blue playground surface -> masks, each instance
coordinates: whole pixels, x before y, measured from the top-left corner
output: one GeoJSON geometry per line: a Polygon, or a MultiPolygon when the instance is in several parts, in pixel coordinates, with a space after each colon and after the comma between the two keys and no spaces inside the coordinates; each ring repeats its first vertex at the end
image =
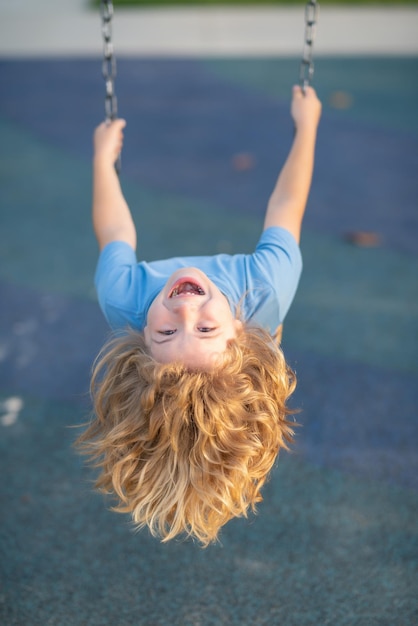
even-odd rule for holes
{"type": "MultiPolygon", "coordinates": [[[[97,251],[90,220],[92,131],[104,116],[104,85],[98,58],[0,60],[0,180],[0,467],[2,476],[0,554],[0,623],[5,626],[413,626],[418,623],[418,95],[417,57],[317,58],[314,84],[323,103],[314,180],[302,237],[304,272],[298,294],[285,322],[283,347],[299,378],[293,404],[301,409],[297,440],[292,452],[281,456],[266,487],[257,516],[230,522],[223,530],[220,543],[205,550],[190,541],[162,544],[144,531],[135,534],[128,518],[111,512],[109,503],[91,489],[94,473],[72,449],[78,425],[87,419],[90,409],[88,393],[90,367],[108,333],[92,289],[97,251]],[[369,233],[369,245],[358,245],[358,233],[369,233]]],[[[138,257],[149,260],[173,255],[250,252],[258,239],[268,198],[291,141],[290,92],[298,72],[298,58],[181,59],[123,58],[118,61],[117,90],[120,116],[127,118],[121,180],[138,228],[138,257]]]]}

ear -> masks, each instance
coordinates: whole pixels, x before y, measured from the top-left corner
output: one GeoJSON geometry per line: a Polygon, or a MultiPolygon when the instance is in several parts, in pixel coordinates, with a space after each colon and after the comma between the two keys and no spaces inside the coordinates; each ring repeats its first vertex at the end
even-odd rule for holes
{"type": "Polygon", "coordinates": [[[241,332],[243,328],[243,323],[241,320],[237,319],[234,320],[235,329],[237,334],[241,332]]]}
{"type": "Polygon", "coordinates": [[[146,346],[149,347],[151,342],[150,332],[148,326],[145,326],[143,330],[145,341],[146,346]]]}

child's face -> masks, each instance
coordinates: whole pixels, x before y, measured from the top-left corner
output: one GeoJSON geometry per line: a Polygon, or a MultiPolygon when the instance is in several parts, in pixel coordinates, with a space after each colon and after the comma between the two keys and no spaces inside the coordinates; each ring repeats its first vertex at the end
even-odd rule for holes
{"type": "Polygon", "coordinates": [[[209,369],[218,356],[225,351],[228,341],[235,336],[242,323],[235,319],[226,298],[209,278],[197,268],[183,268],[173,273],[162,290],[152,303],[147,316],[147,324],[144,330],[146,342],[152,355],[158,362],[165,363],[178,361],[190,367],[209,369]]]}

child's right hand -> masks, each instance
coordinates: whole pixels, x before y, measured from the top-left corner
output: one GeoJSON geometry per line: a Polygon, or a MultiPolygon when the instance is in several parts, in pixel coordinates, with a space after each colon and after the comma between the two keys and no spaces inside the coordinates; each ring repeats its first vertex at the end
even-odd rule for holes
{"type": "Polygon", "coordinates": [[[123,144],[123,130],[126,125],[126,121],[123,119],[117,119],[109,123],[103,122],[95,129],[94,136],[94,159],[106,162],[113,166],[122,150],[123,144]]]}
{"type": "Polygon", "coordinates": [[[312,130],[316,130],[321,116],[322,105],[316,94],[315,90],[311,86],[307,86],[304,94],[301,87],[297,85],[293,87],[293,94],[291,106],[291,113],[297,130],[304,128],[311,128],[312,130]]]}

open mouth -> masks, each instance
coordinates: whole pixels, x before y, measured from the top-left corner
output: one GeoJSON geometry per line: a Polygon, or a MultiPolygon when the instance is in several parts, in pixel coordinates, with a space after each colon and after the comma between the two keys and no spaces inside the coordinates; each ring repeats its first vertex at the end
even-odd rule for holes
{"type": "Polygon", "coordinates": [[[176,282],[171,291],[168,298],[172,298],[182,296],[204,296],[205,292],[199,284],[187,278],[183,278],[176,282]]]}

